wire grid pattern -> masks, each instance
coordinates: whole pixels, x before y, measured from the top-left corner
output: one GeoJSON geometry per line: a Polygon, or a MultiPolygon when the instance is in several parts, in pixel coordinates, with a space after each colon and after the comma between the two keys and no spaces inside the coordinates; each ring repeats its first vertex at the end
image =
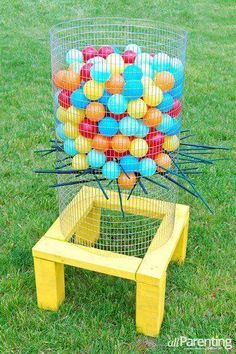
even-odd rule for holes
{"type": "MultiPolygon", "coordinates": [[[[77,184],[60,187],[58,192],[59,196],[59,205],[62,231],[65,232],[81,215],[84,205],[93,201],[95,197],[100,199],[102,206],[106,200],[106,207],[93,206],[79,225],[71,241],[87,246],[129,255],[142,257],[145,253],[160,225],[161,220],[153,216],[157,207],[156,200],[160,201],[158,205],[159,211],[164,213],[166,202],[170,202],[168,212],[168,222],[159,234],[158,246],[164,244],[169,238],[173,230],[175,214],[175,205],[177,197],[177,187],[164,177],[163,173],[156,173],[151,176],[152,181],[136,175],[131,197],[129,189],[123,188],[116,180],[110,181],[104,177],[102,167],[98,167],[89,174],[85,170],[90,166],[86,166],[81,174],[76,175],[77,184]],[[129,212],[128,203],[134,205],[141,201],[142,208],[149,210],[143,215],[129,212]],[[109,196],[113,192],[123,200],[123,213],[113,205],[113,200],[109,196]],[[80,203],[73,204],[73,200],[79,192],[81,196],[80,203]],[[69,214],[65,212],[71,202],[73,206],[73,213],[69,214]],[[90,187],[90,194],[86,193],[82,186],[90,187]],[[98,231],[99,235],[94,241],[92,235],[98,231]],[[168,190],[156,184],[165,184],[168,190]],[[102,192],[101,188],[107,194],[108,200],[102,192]]],[[[53,92],[55,98],[63,89],[73,92],[80,84],[83,88],[90,80],[94,82],[89,88],[90,104],[99,102],[99,90],[108,89],[113,94],[123,93],[126,85],[123,73],[127,65],[125,63],[123,69],[118,57],[114,57],[113,61],[109,63],[112,73],[118,80],[112,81],[111,77],[104,83],[95,83],[91,78],[83,80],[78,84],[75,72],[79,75],[82,67],[80,63],[68,65],[65,59],[68,52],[72,49],[81,51],[89,45],[97,49],[103,46],[112,46],[120,55],[124,52],[126,45],[134,43],[140,47],[143,53],[164,53],[181,61],[185,68],[186,35],[184,31],[150,21],[113,18],[96,18],[66,22],[53,27],[51,31],[51,49],[53,92]],[[72,73],[68,80],[66,75],[61,77],[62,84],[59,91],[55,76],[60,71],[66,71],[72,73]]],[[[122,151],[136,139],[135,151],[139,160],[145,156],[142,152],[145,147],[143,141],[146,137],[138,139],[130,132],[127,139],[115,141],[113,133],[96,142],[94,138],[88,137],[94,150],[99,149],[101,145],[106,154],[106,161],[114,161],[119,164],[122,153],[114,155],[111,151],[110,147],[106,150],[106,141],[119,147],[122,151]]],[[[83,108],[82,118],[78,116],[78,111],[71,109],[72,103],[71,107],[66,107],[68,121],[62,119],[67,136],[74,140],[75,121],[84,137],[82,124],[87,119],[90,113],[87,107],[83,108]]],[[[57,155],[57,168],[61,168],[63,160],[63,168],[70,170],[72,158],[59,151],[57,155]]],[[[133,114],[138,122],[144,119],[143,104],[138,104],[133,107],[133,114]]],[[[158,95],[159,91],[153,91],[150,82],[147,78],[142,81],[143,88],[150,92],[151,102],[158,95]]],[[[92,130],[95,126],[96,135],[102,132],[96,128],[99,124],[96,115],[101,113],[96,105],[92,113],[93,120],[91,124],[92,130]]],[[[67,183],[75,181],[75,174],[71,175],[58,175],[58,183],[67,183]]],[[[117,114],[112,114],[105,104],[105,117],[110,116],[119,122],[127,115],[117,114]]],[[[146,70],[146,76],[150,77],[150,69],[145,58],[141,58],[139,65],[146,70]]],[[[106,72],[108,59],[100,62],[99,66],[102,72],[106,72]]],[[[58,116],[59,101],[54,99],[54,117],[58,116]]],[[[138,101],[131,88],[129,92],[129,101],[138,101]]],[[[130,183],[133,177],[127,179],[127,173],[122,169],[123,176],[126,183],[130,183]]],[[[164,136],[168,135],[168,130],[172,129],[167,119],[164,136]]],[[[86,150],[83,145],[84,139],[80,145],[83,152],[87,157],[86,150]]],[[[168,73],[164,72],[162,80],[168,79],[168,73]]],[[[133,77],[132,81],[137,85],[140,80],[133,77]]],[[[181,124],[182,114],[175,118],[181,124]]],[[[115,135],[122,135],[123,131],[118,130],[115,135]]],[[[172,151],[172,157],[177,158],[177,153],[172,151]]],[[[122,104],[120,96],[118,99],[118,105],[122,104]]],[[[154,151],[157,147],[158,140],[154,145],[154,151]]],[[[131,69],[131,76],[136,74],[131,69]]],[[[115,128],[110,125],[108,130],[115,128]]],[[[153,128],[149,126],[149,133],[153,128]]],[[[151,104],[148,109],[155,105],[151,104]]]]}

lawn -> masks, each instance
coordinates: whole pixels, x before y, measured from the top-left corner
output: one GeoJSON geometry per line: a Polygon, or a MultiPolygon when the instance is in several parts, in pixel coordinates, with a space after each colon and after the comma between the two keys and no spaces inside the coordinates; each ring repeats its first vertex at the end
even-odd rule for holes
{"type": "MultiPolygon", "coordinates": [[[[15,0],[11,2],[3,0],[2,5],[1,32],[2,101],[0,127],[1,170],[0,213],[1,234],[0,241],[0,353],[133,353],[182,353],[183,349],[168,349],[168,341],[180,336],[203,338],[233,338],[235,287],[234,281],[235,235],[234,213],[235,179],[232,162],[235,157],[233,149],[234,136],[233,109],[235,105],[235,65],[232,60],[235,49],[235,37],[233,32],[235,5],[234,1],[215,0],[177,1],[112,1],[82,0],[78,2],[72,1],[43,0],[39,1],[15,0]],[[184,127],[193,129],[197,134],[197,141],[232,148],[226,153],[230,161],[221,161],[209,168],[205,168],[205,174],[195,179],[216,214],[211,215],[199,202],[184,194],[180,194],[180,202],[191,204],[191,222],[187,258],[184,266],[173,265],[169,268],[167,286],[165,316],[160,336],[156,339],[149,339],[135,333],[135,288],[132,282],[76,269],[66,268],[66,301],[57,314],[37,309],[31,248],[58,215],[56,193],[47,187],[55,178],[35,175],[31,171],[43,164],[32,152],[37,147],[46,146],[51,133],[52,106],[50,76],[49,28],[58,22],[76,18],[105,15],[146,18],[182,26],[189,32],[185,94],[185,105],[184,127]]],[[[43,162],[50,165],[50,158],[43,162]]]]}

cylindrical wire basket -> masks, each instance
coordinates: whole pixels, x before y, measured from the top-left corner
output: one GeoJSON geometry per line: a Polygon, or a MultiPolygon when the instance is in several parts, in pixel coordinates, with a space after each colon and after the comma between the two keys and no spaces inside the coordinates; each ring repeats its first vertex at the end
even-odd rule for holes
{"type": "Polygon", "coordinates": [[[171,179],[166,175],[170,168],[174,169],[172,161],[178,156],[179,136],[181,129],[186,46],[187,38],[186,32],[177,28],[147,20],[116,18],[90,18],[62,23],[52,28],[50,34],[51,44],[52,78],[54,101],[54,118],[56,134],[56,142],[60,148],[57,157],[57,169],[68,170],[68,174],[59,174],[59,204],[62,232],[68,235],[70,240],[86,246],[128,255],[143,257],[154,237],[159,247],[171,237],[174,225],[177,190],[175,182],[176,177],[172,172],[171,179]]]}

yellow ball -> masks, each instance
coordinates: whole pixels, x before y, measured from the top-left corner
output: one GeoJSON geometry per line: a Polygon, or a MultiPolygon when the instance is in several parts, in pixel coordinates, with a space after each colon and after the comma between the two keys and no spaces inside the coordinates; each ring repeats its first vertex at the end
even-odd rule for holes
{"type": "Polygon", "coordinates": [[[154,86],[154,82],[151,78],[147,76],[143,76],[141,80],[142,84],[143,84],[144,88],[147,88],[151,86],[154,86]]]}
{"type": "Polygon", "coordinates": [[[163,93],[161,89],[153,85],[153,86],[144,87],[144,92],[143,99],[146,104],[152,107],[156,106],[161,103],[161,102],[163,98],[163,93]]]}
{"type": "Polygon", "coordinates": [[[133,100],[129,101],[127,111],[130,116],[137,119],[141,118],[146,114],[147,110],[147,106],[145,102],[141,99],[136,99],[138,100],[133,100]]]}
{"type": "Polygon", "coordinates": [[[84,137],[82,135],[78,136],[75,140],[75,144],[76,150],[80,153],[88,153],[91,149],[91,141],[93,140],[84,137]]]}
{"type": "Polygon", "coordinates": [[[69,71],[73,71],[77,73],[78,74],[80,74],[80,70],[84,64],[84,63],[75,62],[71,64],[68,68],[69,71]]]}
{"type": "Polygon", "coordinates": [[[67,121],[67,110],[60,106],[59,106],[56,113],[56,118],[57,116],[58,120],[64,123],[67,121]]]}
{"type": "Polygon", "coordinates": [[[85,110],[81,109],[78,109],[73,106],[70,106],[67,110],[66,115],[67,121],[75,125],[76,124],[80,124],[78,123],[82,122],[85,117],[85,110]]]}
{"type": "Polygon", "coordinates": [[[86,159],[86,155],[84,154],[78,154],[74,156],[72,160],[72,168],[76,170],[84,170],[88,168],[89,166],[89,165],[86,159]]]}
{"type": "Polygon", "coordinates": [[[174,151],[178,149],[180,143],[179,139],[177,135],[172,135],[174,136],[165,136],[164,140],[163,147],[166,151],[170,152],[174,151]]]}
{"type": "Polygon", "coordinates": [[[119,54],[113,53],[109,55],[108,54],[106,61],[110,69],[112,74],[120,74],[124,72],[125,65],[124,62],[123,58],[119,54]]]}
{"type": "Polygon", "coordinates": [[[103,95],[104,89],[104,84],[99,83],[94,81],[95,80],[90,80],[86,82],[83,88],[84,93],[87,98],[91,100],[97,100],[103,95]]]}
{"type": "Polygon", "coordinates": [[[146,155],[148,151],[148,146],[147,142],[143,139],[139,138],[135,138],[131,143],[130,148],[130,152],[133,156],[138,157],[142,157],[146,155]]]}
{"type": "Polygon", "coordinates": [[[64,126],[64,131],[65,135],[69,138],[74,139],[79,136],[79,130],[78,126],[74,125],[69,122],[66,122],[64,126]]]}

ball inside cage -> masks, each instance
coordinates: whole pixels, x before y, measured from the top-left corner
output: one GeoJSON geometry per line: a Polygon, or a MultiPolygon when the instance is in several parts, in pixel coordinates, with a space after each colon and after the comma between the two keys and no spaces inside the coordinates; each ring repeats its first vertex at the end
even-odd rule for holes
{"type": "Polygon", "coordinates": [[[70,233],[70,241],[86,246],[142,258],[154,238],[158,233],[158,246],[163,245],[171,236],[174,224],[177,195],[176,179],[174,161],[178,158],[179,136],[181,130],[186,46],[186,32],[169,26],[150,21],[113,18],[93,18],[62,23],[52,28],[51,33],[52,78],[54,101],[54,117],[56,136],[55,142],[59,147],[57,155],[57,168],[68,172],[58,174],[60,216],[62,233],[70,233]],[[165,172],[172,171],[171,177],[165,172]],[[164,217],[166,222],[162,223],[164,217]]]}

